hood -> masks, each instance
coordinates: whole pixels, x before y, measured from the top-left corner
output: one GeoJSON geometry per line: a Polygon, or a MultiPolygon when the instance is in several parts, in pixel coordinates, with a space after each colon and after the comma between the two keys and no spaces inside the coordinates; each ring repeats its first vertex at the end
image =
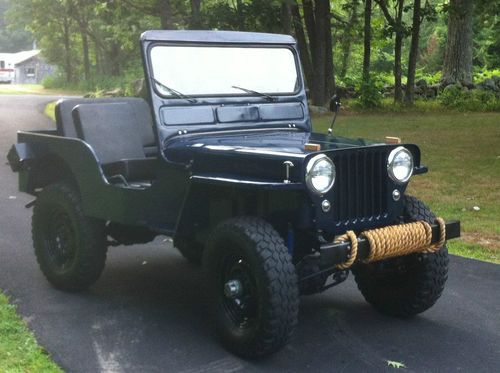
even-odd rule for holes
{"type": "Polygon", "coordinates": [[[334,136],[288,130],[269,131],[237,131],[224,133],[218,132],[213,132],[202,134],[179,136],[165,144],[164,154],[167,160],[177,163],[190,164],[192,173],[196,175],[214,176],[228,178],[244,178],[259,181],[283,182],[286,176],[285,160],[293,164],[290,170],[290,178],[292,182],[301,182],[303,173],[303,167],[307,159],[317,154],[336,150],[377,145],[382,144],[360,139],[351,139],[334,136]],[[305,144],[313,144],[321,150],[305,150],[313,147],[305,144]]]}

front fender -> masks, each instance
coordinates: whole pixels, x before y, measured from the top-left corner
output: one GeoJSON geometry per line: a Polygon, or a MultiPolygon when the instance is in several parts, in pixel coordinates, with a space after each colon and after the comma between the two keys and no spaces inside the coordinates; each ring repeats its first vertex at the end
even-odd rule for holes
{"type": "Polygon", "coordinates": [[[238,179],[225,175],[218,175],[199,174],[190,176],[190,182],[176,226],[176,236],[191,237],[202,243],[207,237],[210,231],[220,222],[235,216],[256,216],[267,220],[272,219],[271,215],[281,211],[287,216],[300,210],[299,205],[300,196],[304,187],[302,183],[283,183],[254,179],[238,179]]]}

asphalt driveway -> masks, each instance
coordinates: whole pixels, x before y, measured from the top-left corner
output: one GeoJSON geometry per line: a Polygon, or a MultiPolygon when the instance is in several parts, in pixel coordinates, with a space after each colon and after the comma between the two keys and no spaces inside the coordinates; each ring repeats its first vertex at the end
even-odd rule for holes
{"type": "MultiPolygon", "coordinates": [[[[101,279],[87,292],[76,294],[64,293],[51,288],[38,269],[33,253],[30,232],[30,210],[23,207],[31,198],[18,192],[16,176],[3,161],[0,167],[0,287],[9,295],[41,343],[63,369],[69,372],[220,372],[253,371],[314,372],[367,371],[374,372],[396,370],[388,366],[387,360],[405,363],[407,372],[500,372],[500,266],[452,256],[448,285],[443,296],[431,310],[411,320],[392,319],[379,314],[366,304],[351,279],[345,283],[322,294],[303,298],[300,313],[300,321],[294,341],[282,351],[267,359],[254,362],[241,360],[228,353],[216,343],[211,321],[207,314],[207,299],[202,276],[198,269],[185,262],[166,239],[160,238],[150,245],[111,248],[109,252],[107,266],[101,279]]],[[[45,103],[56,98],[43,96],[0,96],[0,157],[5,157],[18,129],[45,129],[54,126],[42,113],[45,103]]]]}

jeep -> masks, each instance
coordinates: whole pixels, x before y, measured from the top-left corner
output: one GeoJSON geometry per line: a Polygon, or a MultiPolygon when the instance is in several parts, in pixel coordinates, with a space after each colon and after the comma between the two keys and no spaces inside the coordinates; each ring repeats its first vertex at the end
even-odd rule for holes
{"type": "MultiPolygon", "coordinates": [[[[448,256],[445,241],[460,236],[460,222],[437,219],[425,204],[404,192],[413,176],[426,173],[418,146],[397,141],[381,142],[337,136],[334,131],[313,133],[300,60],[295,40],[288,35],[219,31],[147,31],[140,36],[147,98],[73,98],[60,100],[55,107],[56,130],[21,132],[7,157],[11,167],[19,176],[19,190],[34,196],[32,226],[34,251],[42,273],[55,288],[71,291],[86,289],[98,279],[105,265],[107,247],[151,242],[158,234],[173,238],[174,245],[188,261],[204,266],[217,333],[225,346],[239,356],[250,357],[269,355],[284,346],[289,340],[297,324],[300,295],[314,294],[344,282],[351,271],[364,298],[380,312],[401,317],[416,315],[430,308],[442,294],[447,276],[448,256]]],[[[334,96],[330,107],[336,114],[341,102],[334,96]]]]}

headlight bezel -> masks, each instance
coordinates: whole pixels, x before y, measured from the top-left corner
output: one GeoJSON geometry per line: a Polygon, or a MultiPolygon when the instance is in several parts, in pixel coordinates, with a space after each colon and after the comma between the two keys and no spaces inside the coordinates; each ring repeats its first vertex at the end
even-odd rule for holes
{"type": "Polygon", "coordinates": [[[389,154],[387,161],[387,171],[389,176],[394,182],[402,184],[407,183],[413,174],[414,168],[414,158],[412,152],[404,146],[398,146],[392,150],[389,154]],[[410,162],[409,172],[405,178],[400,179],[395,175],[394,170],[394,162],[396,158],[400,153],[405,153],[409,156],[410,162]]]}
{"type": "Polygon", "coordinates": [[[318,195],[321,196],[329,192],[332,188],[335,182],[336,176],[336,168],[334,162],[325,154],[318,154],[311,158],[308,162],[306,166],[305,178],[306,184],[309,190],[318,195]],[[322,190],[318,190],[313,183],[313,171],[320,161],[324,161],[328,162],[331,166],[332,173],[332,177],[327,187],[322,190]]]}

